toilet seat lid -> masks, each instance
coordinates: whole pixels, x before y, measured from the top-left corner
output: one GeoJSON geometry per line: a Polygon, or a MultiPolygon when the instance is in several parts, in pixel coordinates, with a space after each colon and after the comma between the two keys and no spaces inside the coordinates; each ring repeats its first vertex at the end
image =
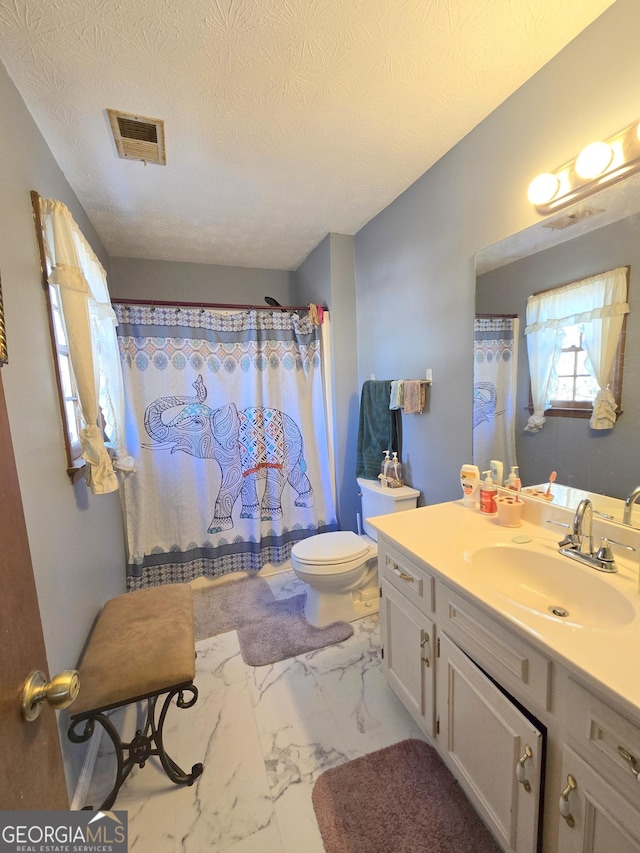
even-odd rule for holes
{"type": "Polygon", "coordinates": [[[308,565],[331,565],[345,562],[365,556],[369,549],[365,541],[352,531],[336,531],[309,537],[296,543],[293,550],[295,556],[299,561],[308,565]]]}

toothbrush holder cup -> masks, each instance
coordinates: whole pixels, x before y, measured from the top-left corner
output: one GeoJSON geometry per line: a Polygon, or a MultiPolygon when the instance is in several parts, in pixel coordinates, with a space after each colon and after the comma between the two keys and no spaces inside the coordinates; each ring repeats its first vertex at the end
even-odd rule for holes
{"type": "Polygon", "coordinates": [[[519,527],[522,523],[522,514],[524,503],[521,499],[518,501],[516,496],[500,495],[496,498],[497,516],[498,524],[509,527],[519,527]]]}

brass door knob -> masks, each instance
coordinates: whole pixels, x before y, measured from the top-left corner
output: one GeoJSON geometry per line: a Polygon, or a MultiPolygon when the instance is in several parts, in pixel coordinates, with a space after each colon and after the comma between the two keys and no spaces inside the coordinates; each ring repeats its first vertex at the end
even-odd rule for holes
{"type": "Polygon", "coordinates": [[[20,710],[23,720],[29,722],[35,720],[39,715],[42,709],[43,701],[58,710],[69,707],[78,695],[80,685],[78,671],[71,669],[62,671],[56,675],[48,683],[43,672],[38,670],[32,672],[25,681],[22,689],[20,703],[20,710]]]}

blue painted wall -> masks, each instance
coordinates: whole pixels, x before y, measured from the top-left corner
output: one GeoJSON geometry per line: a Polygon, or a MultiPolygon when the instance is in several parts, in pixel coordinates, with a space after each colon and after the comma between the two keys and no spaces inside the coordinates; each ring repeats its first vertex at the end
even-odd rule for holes
{"type": "Polygon", "coordinates": [[[640,118],[637,83],[640,78],[640,55],[636,45],[640,13],[636,0],[619,0],[362,230],[355,237],[358,368],[360,384],[373,373],[379,378],[422,378],[426,368],[433,368],[434,379],[425,414],[404,416],[404,460],[411,485],[422,491],[426,504],[459,498],[459,465],[472,459],[472,339],[475,285],[474,258],[477,251],[533,224],[540,218],[526,199],[527,187],[534,176],[563,164],[594,139],[605,138],[640,118]]]}

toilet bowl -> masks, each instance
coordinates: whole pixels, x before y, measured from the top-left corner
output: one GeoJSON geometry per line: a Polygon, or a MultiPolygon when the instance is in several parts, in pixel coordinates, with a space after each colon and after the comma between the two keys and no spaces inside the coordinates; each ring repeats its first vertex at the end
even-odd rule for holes
{"type": "Polygon", "coordinates": [[[340,531],[316,535],[297,543],[292,550],[291,557],[292,568],[297,577],[308,585],[304,614],[308,622],[316,627],[338,621],[351,621],[378,610],[377,567],[377,543],[365,535],[358,535],[351,531],[340,531]]]}
{"type": "Polygon", "coordinates": [[[353,621],[379,611],[379,599],[376,530],[367,523],[366,518],[415,507],[419,492],[406,486],[394,489],[384,488],[378,482],[358,478],[361,492],[365,534],[357,534],[351,531],[341,531],[319,534],[300,541],[293,546],[291,554],[292,569],[298,578],[307,585],[304,615],[310,624],[319,627],[337,621],[353,621]]]}

